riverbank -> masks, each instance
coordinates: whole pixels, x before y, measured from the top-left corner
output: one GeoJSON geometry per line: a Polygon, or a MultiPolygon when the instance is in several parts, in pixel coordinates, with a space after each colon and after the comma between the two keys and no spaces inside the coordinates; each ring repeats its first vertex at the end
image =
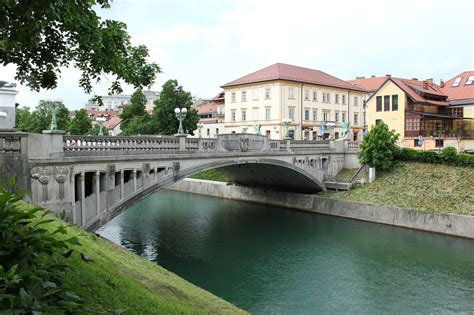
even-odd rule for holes
{"type": "Polygon", "coordinates": [[[317,195],[309,195],[290,193],[269,191],[240,186],[230,185],[224,182],[220,182],[192,179],[187,179],[172,185],[170,189],[230,199],[269,204],[289,208],[373,222],[456,236],[474,239],[474,216],[450,214],[425,213],[395,206],[375,204],[324,197],[317,195]]]}
{"type": "MultiPolygon", "coordinates": [[[[128,251],[103,238],[81,230],[73,226],[69,226],[65,235],[55,234],[55,237],[65,239],[75,236],[79,238],[80,246],[71,246],[74,251],[70,258],[65,260],[69,268],[65,278],[65,285],[80,295],[88,309],[88,313],[95,314],[189,314],[193,313],[208,314],[233,313],[245,313],[233,305],[194,285],[152,262],[128,251]],[[94,262],[84,263],[78,253],[83,253],[92,258],[94,262]]],[[[52,230],[59,225],[64,225],[64,221],[54,218],[54,222],[48,223],[45,227],[52,230]]]]}

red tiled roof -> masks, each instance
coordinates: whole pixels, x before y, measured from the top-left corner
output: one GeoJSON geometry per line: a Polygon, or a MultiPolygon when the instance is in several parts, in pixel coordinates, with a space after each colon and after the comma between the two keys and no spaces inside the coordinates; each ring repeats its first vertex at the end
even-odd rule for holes
{"type": "Polygon", "coordinates": [[[224,91],[221,91],[220,93],[211,99],[211,101],[216,101],[225,100],[225,95],[224,91]]]}
{"type": "Polygon", "coordinates": [[[227,87],[245,84],[269,81],[278,80],[283,80],[307,83],[332,87],[335,87],[352,90],[363,91],[360,87],[353,85],[345,81],[318,70],[311,69],[302,67],[279,63],[275,64],[252,73],[223,85],[222,88],[227,87]]]}
{"type": "MultiPolygon", "coordinates": [[[[434,96],[443,97],[447,97],[441,90],[439,86],[433,83],[428,83],[425,89],[425,85],[424,81],[409,79],[390,77],[386,77],[384,84],[389,80],[393,82],[409,96],[414,102],[442,106],[447,106],[449,102],[445,101],[440,101],[428,99],[422,95],[415,92],[417,91],[423,94],[429,94],[434,96]]],[[[383,85],[382,84],[379,88],[383,85]]]]}
{"type": "Polygon", "coordinates": [[[120,125],[121,120],[119,116],[114,116],[109,119],[109,120],[105,122],[105,125],[107,129],[111,129],[115,128],[119,123],[120,125]]]}
{"type": "Polygon", "coordinates": [[[367,91],[368,92],[372,92],[376,91],[386,80],[387,78],[388,77],[384,76],[382,77],[378,77],[362,78],[358,78],[354,80],[350,80],[346,81],[353,85],[357,86],[367,91]]]}
{"type": "Polygon", "coordinates": [[[193,107],[198,111],[198,115],[201,114],[203,114],[217,112],[217,104],[208,101],[206,102],[198,104],[193,107]]]}
{"type": "Polygon", "coordinates": [[[449,100],[472,99],[474,98],[474,85],[465,85],[466,82],[470,76],[474,76],[474,71],[466,71],[462,73],[445,82],[443,88],[440,90],[447,95],[449,100]],[[462,78],[458,87],[453,87],[452,85],[456,78],[460,77],[462,78]]]}

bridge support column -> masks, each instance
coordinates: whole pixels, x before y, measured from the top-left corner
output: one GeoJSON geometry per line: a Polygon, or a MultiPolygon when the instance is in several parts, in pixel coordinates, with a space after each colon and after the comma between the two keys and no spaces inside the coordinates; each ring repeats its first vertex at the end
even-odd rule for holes
{"type": "Polygon", "coordinates": [[[81,207],[81,226],[84,226],[85,224],[85,174],[86,173],[82,172],[80,174],[80,189],[81,207]]]}
{"type": "Polygon", "coordinates": [[[158,169],[156,166],[154,169],[154,181],[158,180],[157,179],[158,173],[157,175],[158,169]]]}
{"type": "Polygon", "coordinates": [[[96,171],[94,181],[95,185],[96,201],[96,215],[98,215],[100,211],[100,171],[96,171]]]}
{"type": "Polygon", "coordinates": [[[123,168],[120,172],[120,200],[124,199],[124,171],[123,168]]]}
{"type": "Polygon", "coordinates": [[[133,179],[133,191],[135,192],[137,189],[137,169],[134,168],[132,173],[133,179]]]}
{"type": "Polygon", "coordinates": [[[76,201],[78,200],[75,200],[76,196],[75,179],[74,173],[72,173],[71,180],[70,189],[69,191],[70,197],[69,197],[72,202],[72,216],[73,224],[77,224],[76,209],[76,201]]]}

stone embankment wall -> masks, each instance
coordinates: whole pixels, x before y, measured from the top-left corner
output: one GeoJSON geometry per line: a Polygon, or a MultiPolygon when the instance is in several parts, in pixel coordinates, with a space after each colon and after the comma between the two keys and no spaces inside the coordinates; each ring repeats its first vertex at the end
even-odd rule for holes
{"type": "Polygon", "coordinates": [[[248,187],[229,185],[219,182],[191,179],[187,179],[172,185],[169,189],[237,200],[262,203],[323,214],[349,218],[433,232],[461,237],[474,239],[474,216],[469,216],[449,214],[426,214],[398,207],[354,202],[309,195],[268,191],[248,187]]]}

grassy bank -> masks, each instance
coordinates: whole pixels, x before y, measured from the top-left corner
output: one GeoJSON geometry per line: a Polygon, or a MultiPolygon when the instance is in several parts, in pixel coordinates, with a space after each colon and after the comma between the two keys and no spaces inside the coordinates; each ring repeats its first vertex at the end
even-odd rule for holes
{"type": "MultiPolygon", "coordinates": [[[[82,246],[73,246],[74,252],[70,258],[65,259],[70,268],[66,276],[65,283],[83,298],[90,314],[193,314],[198,313],[209,314],[232,313],[245,313],[233,305],[191,284],[183,279],[159,266],[116,245],[100,237],[80,230],[75,227],[69,227],[67,235],[60,236],[66,238],[77,236],[82,246]],[[92,258],[94,262],[87,263],[81,260],[80,252],[92,258]]],[[[63,224],[61,220],[56,220],[48,226],[51,230],[59,224],[63,224]]]]}
{"type": "Polygon", "coordinates": [[[474,215],[474,196],[472,188],[474,175],[474,168],[408,162],[400,165],[394,171],[387,173],[377,173],[377,180],[373,183],[347,191],[327,191],[323,196],[347,200],[399,206],[427,213],[450,213],[474,215]]]}
{"type": "Polygon", "coordinates": [[[218,170],[213,169],[211,170],[206,171],[190,176],[190,178],[206,180],[220,181],[223,182],[231,182],[232,178],[218,171],[218,170]]]}

